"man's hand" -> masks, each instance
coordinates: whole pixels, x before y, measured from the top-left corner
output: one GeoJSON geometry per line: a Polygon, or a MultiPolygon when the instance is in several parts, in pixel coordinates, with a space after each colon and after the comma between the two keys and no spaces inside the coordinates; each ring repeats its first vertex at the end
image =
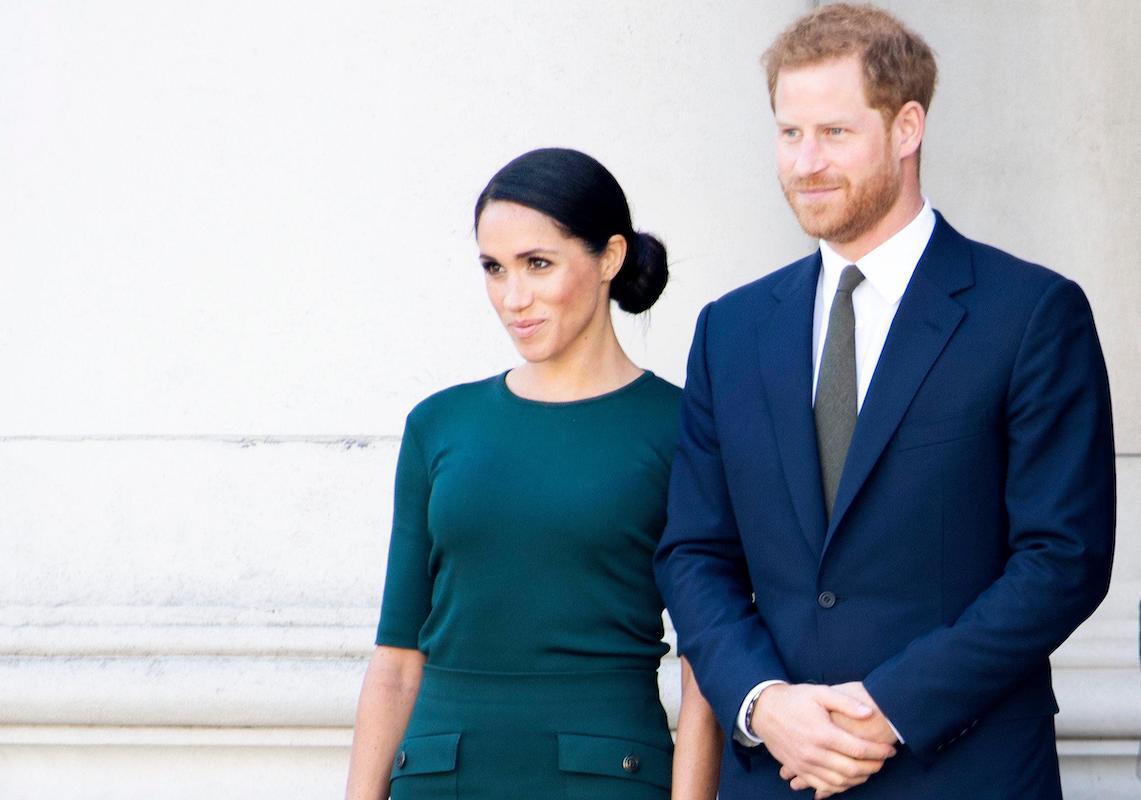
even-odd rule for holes
{"type": "Polygon", "coordinates": [[[833,721],[832,714],[839,714],[852,720],[863,721],[876,715],[875,707],[832,687],[803,684],[775,684],[763,690],[755,708],[752,721],[753,733],[763,740],[770,753],[782,764],[781,777],[792,782],[793,789],[815,788],[817,800],[828,797],[865,782],[868,777],[881,769],[884,761],[896,753],[892,745],[862,738],[843,729],[833,721]]]}
{"type": "Polygon", "coordinates": [[[873,710],[871,715],[863,719],[859,719],[832,711],[831,718],[834,724],[846,731],[865,740],[883,743],[894,746],[898,743],[898,738],[885,717],[861,682],[851,682],[834,686],[836,690],[852,697],[873,710]]]}
{"type": "MultiPolygon", "coordinates": [[[[892,746],[898,743],[897,736],[861,682],[853,682],[832,687],[833,689],[851,697],[873,712],[862,719],[837,710],[830,711],[830,720],[839,728],[859,738],[869,742],[876,742],[892,746]]],[[[812,787],[818,788],[815,796],[818,800],[838,793],[844,789],[836,791],[828,789],[822,790],[798,775],[786,766],[782,766],[781,773],[782,779],[790,781],[790,787],[797,791],[812,787]]]]}

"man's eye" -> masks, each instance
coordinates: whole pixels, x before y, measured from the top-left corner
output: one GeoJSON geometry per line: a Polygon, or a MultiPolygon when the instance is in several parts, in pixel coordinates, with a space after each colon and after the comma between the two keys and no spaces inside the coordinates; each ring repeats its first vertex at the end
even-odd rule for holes
{"type": "Polygon", "coordinates": [[[799,135],[799,131],[795,129],[783,129],[781,133],[782,138],[790,140],[796,139],[799,135]]]}
{"type": "Polygon", "coordinates": [[[827,131],[828,135],[833,136],[841,135],[843,133],[843,129],[838,127],[834,127],[832,128],[828,128],[827,131]]]}

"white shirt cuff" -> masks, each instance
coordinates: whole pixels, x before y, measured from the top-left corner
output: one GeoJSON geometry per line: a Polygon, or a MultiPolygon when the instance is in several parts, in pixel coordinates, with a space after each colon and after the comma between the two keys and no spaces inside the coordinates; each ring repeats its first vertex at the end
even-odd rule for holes
{"type": "Polygon", "coordinates": [[[896,737],[900,744],[905,744],[905,741],[889,718],[885,716],[884,718],[887,723],[896,737]]]}
{"type": "Polygon", "coordinates": [[[784,680],[767,680],[756,685],[745,697],[739,709],[736,721],[736,728],[733,733],[733,739],[743,746],[751,748],[758,746],[763,743],[761,739],[755,736],[749,729],[747,725],[746,714],[750,704],[755,702],[762,692],[770,686],[776,684],[786,684],[784,680]]]}

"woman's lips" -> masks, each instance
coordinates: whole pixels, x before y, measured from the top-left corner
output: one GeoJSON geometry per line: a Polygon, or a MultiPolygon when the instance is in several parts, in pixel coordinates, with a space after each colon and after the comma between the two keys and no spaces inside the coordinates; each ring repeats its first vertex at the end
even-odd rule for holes
{"type": "Polygon", "coordinates": [[[527,319],[509,323],[508,328],[517,338],[524,339],[531,337],[537,332],[545,321],[542,319],[527,319]]]}

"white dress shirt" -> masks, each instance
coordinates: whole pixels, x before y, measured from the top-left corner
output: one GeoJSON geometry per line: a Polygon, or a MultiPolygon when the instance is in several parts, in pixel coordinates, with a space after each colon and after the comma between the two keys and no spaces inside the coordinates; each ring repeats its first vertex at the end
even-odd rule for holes
{"type": "MultiPolygon", "coordinates": [[[[929,201],[925,199],[922,209],[910,223],[855,263],[866,278],[853,290],[852,297],[855,320],[855,346],[857,385],[857,411],[861,409],[901,299],[934,230],[936,219],[929,201]]],[[[813,403],[824,349],[831,306],[843,269],[851,263],[821,239],[820,246],[822,265],[818,279],[813,319],[813,403]]],[[[748,693],[740,707],[734,739],[748,747],[762,743],[746,726],[746,713],[750,704],[769,686],[784,681],[770,680],[759,684],[748,693]]],[[[899,732],[891,726],[902,743],[899,732]]]]}

